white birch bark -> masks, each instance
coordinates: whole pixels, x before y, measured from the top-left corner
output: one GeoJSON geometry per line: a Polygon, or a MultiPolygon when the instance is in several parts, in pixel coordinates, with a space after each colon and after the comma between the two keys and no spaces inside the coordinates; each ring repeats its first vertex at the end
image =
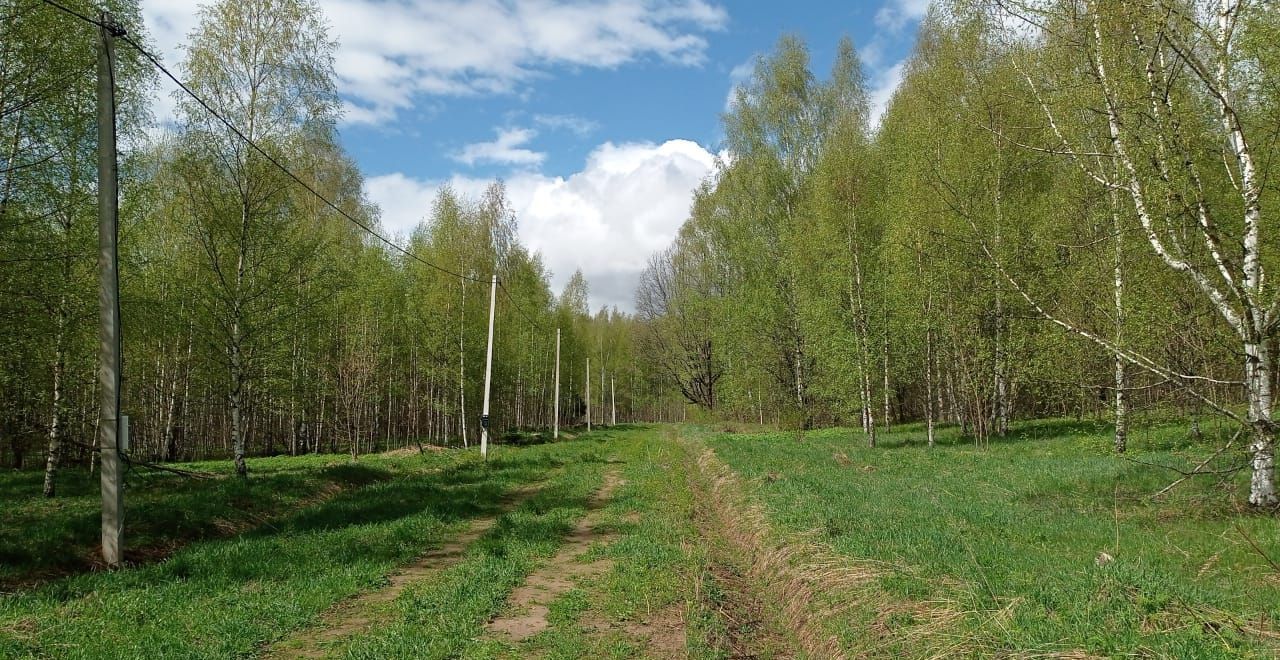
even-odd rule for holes
{"type": "Polygon", "coordinates": [[[1110,179],[1082,164],[1083,151],[1073,149],[1053,111],[1030,76],[1023,72],[1058,142],[1090,178],[1109,189],[1121,191],[1130,199],[1147,245],[1163,265],[1191,281],[1240,340],[1244,381],[1226,384],[1241,385],[1249,408],[1244,417],[1191,386],[1196,383],[1225,384],[1212,378],[1180,373],[1103,336],[1049,313],[1005,273],[1020,294],[1045,318],[1102,346],[1124,361],[1180,384],[1190,394],[1227,417],[1245,423],[1253,433],[1249,503],[1268,507],[1280,502],[1275,490],[1272,374],[1275,360],[1267,345],[1275,336],[1280,300],[1266,290],[1263,264],[1261,190],[1255,154],[1237,109],[1231,74],[1243,64],[1232,59],[1239,17],[1245,3],[1235,0],[1221,0],[1191,7],[1186,14],[1136,6],[1134,11],[1147,11],[1148,24],[1131,18],[1124,44],[1108,42],[1102,19],[1117,18],[1093,2],[1085,5],[1085,13],[1068,19],[1092,21],[1092,44],[1079,45],[1099,87],[1112,153],[1120,172],[1110,179]],[[1206,192],[1197,161],[1183,145],[1176,96],[1168,88],[1172,79],[1189,84],[1216,108],[1224,146],[1224,191],[1237,197],[1240,223],[1239,234],[1227,235],[1215,219],[1222,201],[1206,192]],[[1131,52],[1135,46],[1144,52],[1147,106],[1139,111],[1130,108],[1120,91],[1132,91],[1131,81],[1115,79],[1109,65],[1111,53],[1131,52]],[[1200,239],[1206,247],[1200,255],[1190,250],[1177,231],[1170,231],[1171,221],[1185,210],[1194,214],[1200,239]],[[1184,208],[1161,209],[1160,185],[1177,185],[1190,200],[1184,208]],[[1154,166],[1157,176],[1145,177],[1138,164],[1154,166]],[[1225,246],[1238,251],[1238,259],[1229,259],[1225,246]],[[1157,32],[1154,37],[1144,37],[1148,25],[1157,32]],[[1203,21],[1201,9],[1212,15],[1212,21],[1203,21]],[[1175,173],[1186,179],[1170,180],[1175,173]]]}

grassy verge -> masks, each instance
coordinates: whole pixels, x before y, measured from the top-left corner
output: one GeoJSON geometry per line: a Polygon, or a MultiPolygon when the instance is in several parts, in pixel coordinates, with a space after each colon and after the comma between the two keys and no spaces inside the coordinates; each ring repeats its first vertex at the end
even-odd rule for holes
{"type": "MultiPolygon", "coordinates": [[[[401,457],[369,457],[354,465],[325,466],[315,458],[255,462],[255,475],[241,485],[236,480],[174,483],[172,491],[157,482],[148,493],[134,492],[130,519],[141,524],[152,510],[153,520],[190,515],[183,507],[195,507],[194,521],[216,521],[245,515],[238,508],[252,501],[255,510],[305,501],[340,474],[354,485],[240,534],[196,541],[175,552],[168,560],[118,571],[78,574],[0,598],[0,657],[49,656],[74,658],[147,657],[217,658],[252,655],[263,646],[304,625],[335,602],[384,583],[386,574],[463,527],[470,518],[493,513],[500,495],[514,487],[543,479],[591,449],[588,442],[500,450],[487,466],[456,453],[401,457]]],[[[89,513],[52,515],[52,529],[89,513]]],[[[162,532],[179,541],[187,540],[181,528],[162,532]]],[[[74,502],[66,508],[86,508],[88,503],[74,502]]],[[[193,522],[199,535],[205,526],[193,522]]]]}
{"type": "MultiPolygon", "coordinates": [[[[207,462],[183,466],[216,475],[214,479],[193,479],[142,469],[133,470],[126,476],[126,560],[135,564],[161,559],[187,543],[241,532],[306,504],[329,497],[343,490],[390,479],[401,468],[445,467],[464,459],[460,452],[437,453],[411,463],[372,455],[355,464],[340,456],[277,457],[251,460],[252,477],[243,480],[232,477],[230,462],[207,462]]],[[[40,495],[42,473],[34,471],[0,473],[0,499],[7,504],[0,508],[0,591],[10,591],[74,573],[100,568],[100,486],[97,475],[77,469],[61,471],[58,497],[47,499],[40,495]]]]}
{"type": "MultiPolygon", "coordinates": [[[[1218,484],[1210,479],[1185,483],[1157,502],[1150,497],[1178,475],[1107,455],[1107,434],[1059,422],[1020,425],[1011,438],[983,451],[958,442],[953,431],[944,434],[942,446],[928,449],[918,428],[882,435],[879,449],[867,449],[861,433],[842,429],[813,432],[799,442],[793,434],[718,435],[708,441],[719,457],[744,477],[783,529],[816,532],[817,538],[846,557],[884,562],[878,586],[901,603],[942,604],[963,614],[958,624],[967,644],[956,650],[980,653],[1147,655],[1182,657],[1271,656],[1280,644],[1280,577],[1253,545],[1274,558],[1280,557],[1280,529],[1274,516],[1244,512],[1234,499],[1239,483],[1218,484]]],[[[840,634],[851,652],[920,656],[938,648],[911,634],[928,608],[877,607],[872,603],[850,613],[840,634]]],[[[1183,466],[1209,451],[1186,443],[1184,430],[1171,426],[1132,443],[1131,458],[1183,466]]]]}

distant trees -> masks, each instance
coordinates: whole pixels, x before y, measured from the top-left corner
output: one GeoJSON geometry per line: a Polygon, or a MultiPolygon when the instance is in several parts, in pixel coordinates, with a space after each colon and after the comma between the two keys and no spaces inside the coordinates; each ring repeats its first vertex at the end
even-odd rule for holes
{"type": "MultiPolygon", "coordinates": [[[[143,106],[153,74],[132,48],[121,48],[118,76],[122,154],[121,280],[125,362],[122,409],[131,416],[132,458],[163,461],[226,457],[245,475],[250,455],[316,452],[363,453],[426,443],[467,444],[477,433],[483,375],[489,276],[496,272],[501,283],[496,320],[493,430],[499,439],[509,430],[552,425],[556,327],[564,331],[562,423],[573,423],[589,405],[606,421],[609,387],[593,388],[593,402],[582,400],[581,366],[587,356],[617,388],[618,420],[673,415],[675,397],[638,367],[633,318],[613,310],[589,310],[587,280],[578,272],[560,296],[550,291],[550,272],[518,241],[517,220],[500,182],[472,200],[445,189],[397,251],[342,216],[378,230],[378,209],[364,197],[362,175],[336,139],[339,100],[334,89],[333,48],[317,5],[310,0],[224,0],[204,6],[180,70],[191,88],[266,153],[259,153],[197,102],[179,94],[178,125],[149,132],[143,106]],[[281,171],[277,163],[297,175],[323,199],[281,171]]],[[[0,460],[17,467],[40,460],[46,467],[45,493],[54,495],[59,464],[90,466],[94,459],[94,351],[95,265],[94,76],[98,33],[91,26],[35,1],[0,1],[0,335],[0,460]]],[[[146,43],[135,4],[108,3],[134,40],[146,43]]]]}

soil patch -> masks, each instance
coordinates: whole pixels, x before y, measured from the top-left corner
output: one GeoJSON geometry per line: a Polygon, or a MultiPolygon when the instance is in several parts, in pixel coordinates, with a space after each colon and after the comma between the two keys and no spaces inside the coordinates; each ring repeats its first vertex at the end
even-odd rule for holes
{"type": "Polygon", "coordinates": [[[322,615],[318,624],[303,630],[273,646],[262,656],[269,658],[313,658],[324,657],[335,642],[371,628],[380,612],[400,595],[408,586],[459,562],[468,547],[493,527],[501,514],[514,508],[537,492],[542,484],[533,484],[512,490],[503,497],[501,512],[481,518],[474,519],[466,529],[440,546],[429,551],[410,564],[388,576],[389,584],[384,588],[360,594],[338,604],[322,615]]]}
{"type": "Polygon", "coordinates": [[[647,620],[639,622],[629,622],[622,627],[631,636],[646,641],[646,648],[650,656],[656,658],[671,658],[684,657],[686,653],[686,640],[684,606],[677,603],[673,604],[657,612],[647,620]]]}
{"type": "Polygon", "coordinates": [[[512,592],[506,608],[507,614],[496,617],[487,625],[490,631],[517,643],[548,629],[549,604],[557,597],[570,590],[580,578],[600,575],[612,568],[613,562],[608,559],[601,559],[588,563],[578,562],[579,557],[590,549],[593,543],[611,541],[614,535],[597,529],[601,521],[601,510],[615,491],[623,482],[615,470],[610,470],[605,476],[603,484],[588,501],[587,512],[579,521],[555,555],[526,579],[525,583],[512,592]]]}

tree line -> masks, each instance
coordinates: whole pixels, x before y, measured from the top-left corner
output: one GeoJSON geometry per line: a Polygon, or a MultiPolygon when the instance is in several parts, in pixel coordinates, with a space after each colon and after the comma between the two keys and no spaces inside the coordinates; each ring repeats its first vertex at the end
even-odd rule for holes
{"type": "MultiPolygon", "coordinates": [[[[286,452],[365,452],[418,443],[467,444],[478,435],[490,275],[503,283],[497,311],[494,424],[499,433],[551,425],[556,328],[562,332],[560,423],[608,419],[615,395],[620,419],[679,419],[684,401],[721,415],[788,425],[854,424],[875,444],[878,428],[920,420],[930,444],[937,424],[956,424],[979,444],[1006,433],[1013,418],[1104,413],[1115,422],[1115,451],[1125,451],[1132,408],[1159,404],[1214,413],[1246,430],[1251,503],[1275,503],[1273,398],[1279,303],[1265,275],[1277,253],[1264,210],[1277,193],[1270,175],[1280,124],[1280,18],[1263,3],[1221,0],[1042,2],[958,0],[936,3],[924,20],[898,89],[877,119],[853,44],[841,42],[829,77],[814,75],[805,44],[790,36],[760,60],[724,115],[724,162],[695,194],[689,217],[671,248],[653,257],[637,292],[637,316],[590,308],[581,272],[557,293],[541,260],[519,244],[517,222],[500,183],[475,200],[443,189],[417,228],[392,247],[377,239],[378,209],[364,197],[361,173],[339,143],[333,41],[313,0],[249,0],[205,5],[178,69],[192,91],[239,130],[234,132],[190,96],[178,95],[176,124],[157,130],[146,112],[155,95],[155,70],[137,52],[123,47],[115,80],[121,153],[121,280],[125,359],[124,409],[133,419],[133,455],[148,460],[231,458],[243,475],[247,456],[286,452]]],[[[49,495],[63,463],[93,466],[95,425],[94,102],[96,29],[37,0],[0,0],[0,459],[14,467],[43,463],[49,495]]],[[[136,1],[114,0],[106,5],[137,42],[147,43],[136,1]]]]}
{"type": "MultiPolygon", "coordinates": [[[[475,200],[443,188],[414,231],[391,247],[379,238],[378,209],[364,196],[362,174],[339,143],[333,42],[314,0],[222,0],[203,6],[176,71],[198,99],[178,91],[175,124],[157,128],[147,109],[155,99],[156,70],[135,50],[122,46],[115,78],[121,144],[120,281],[125,363],[121,409],[131,417],[131,458],[142,462],[229,458],[243,476],[250,455],[315,452],[363,453],[407,446],[472,444],[479,436],[491,275],[501,282],[496,313],[492,428],[497,436],[552,426],[557,327],[562,332],[560,425],[581,423],[590,405],[595,420],[608,420],[615,404],[618,419],[674,417],[681,409],[664,384],[639,368],[632,343],[634,319],[613,309],[588,310],[588,282],[577,272],[562,292],[552,292],[548,269],[518,239],[516,218],[500,181],[475,200]],[[592,359],[592,398],[585,400],[586,359],[592,359]]],[[[95,76],[98,28],[36,0],[2,0],[0,4],[0,422],[0,461],[11,467],[45,467],[45,495],[54,495],[60,466],[94,467],[97,414],[95,76]]],[[[137,44],[147,42],[136,0],[107,2],[115,19],[137,44]]]]}
{"type": "Polygon", "coordinates": [[[788,36],[759,61],[722,117],[727,155],[719,170],[696,194],[690,216],[671,248],[652,258],[638,292],[639,342],[653,372],[667,378],[688,401],[726,416],[794,425],[847,424],[860,426],[874,447],[879,427],[922,420],[929,445],[939,423],[957,424],[978,443],[1008,433],[1013,418],[1101,414],[1113,419],[1115,451],[1126,451],[1130,411],[1136,405],[1211,412],[1239,424],[1249,444],[1238,453],[1252,475],[1248,500],[1255,505],[1275,505],[1273,396],[1279,299],[1265,274],[1279,256],[1266,210],[1278,191],[1270,172],[1280,131],[1280,16],[1267,3],[1229,0],[1085,1],[954,0],[935,4],[924,19],[898,88],[875,123],[865,74],[852,43],[842,41],[828,77],[814,75],[805,43],[788,36]]]}

